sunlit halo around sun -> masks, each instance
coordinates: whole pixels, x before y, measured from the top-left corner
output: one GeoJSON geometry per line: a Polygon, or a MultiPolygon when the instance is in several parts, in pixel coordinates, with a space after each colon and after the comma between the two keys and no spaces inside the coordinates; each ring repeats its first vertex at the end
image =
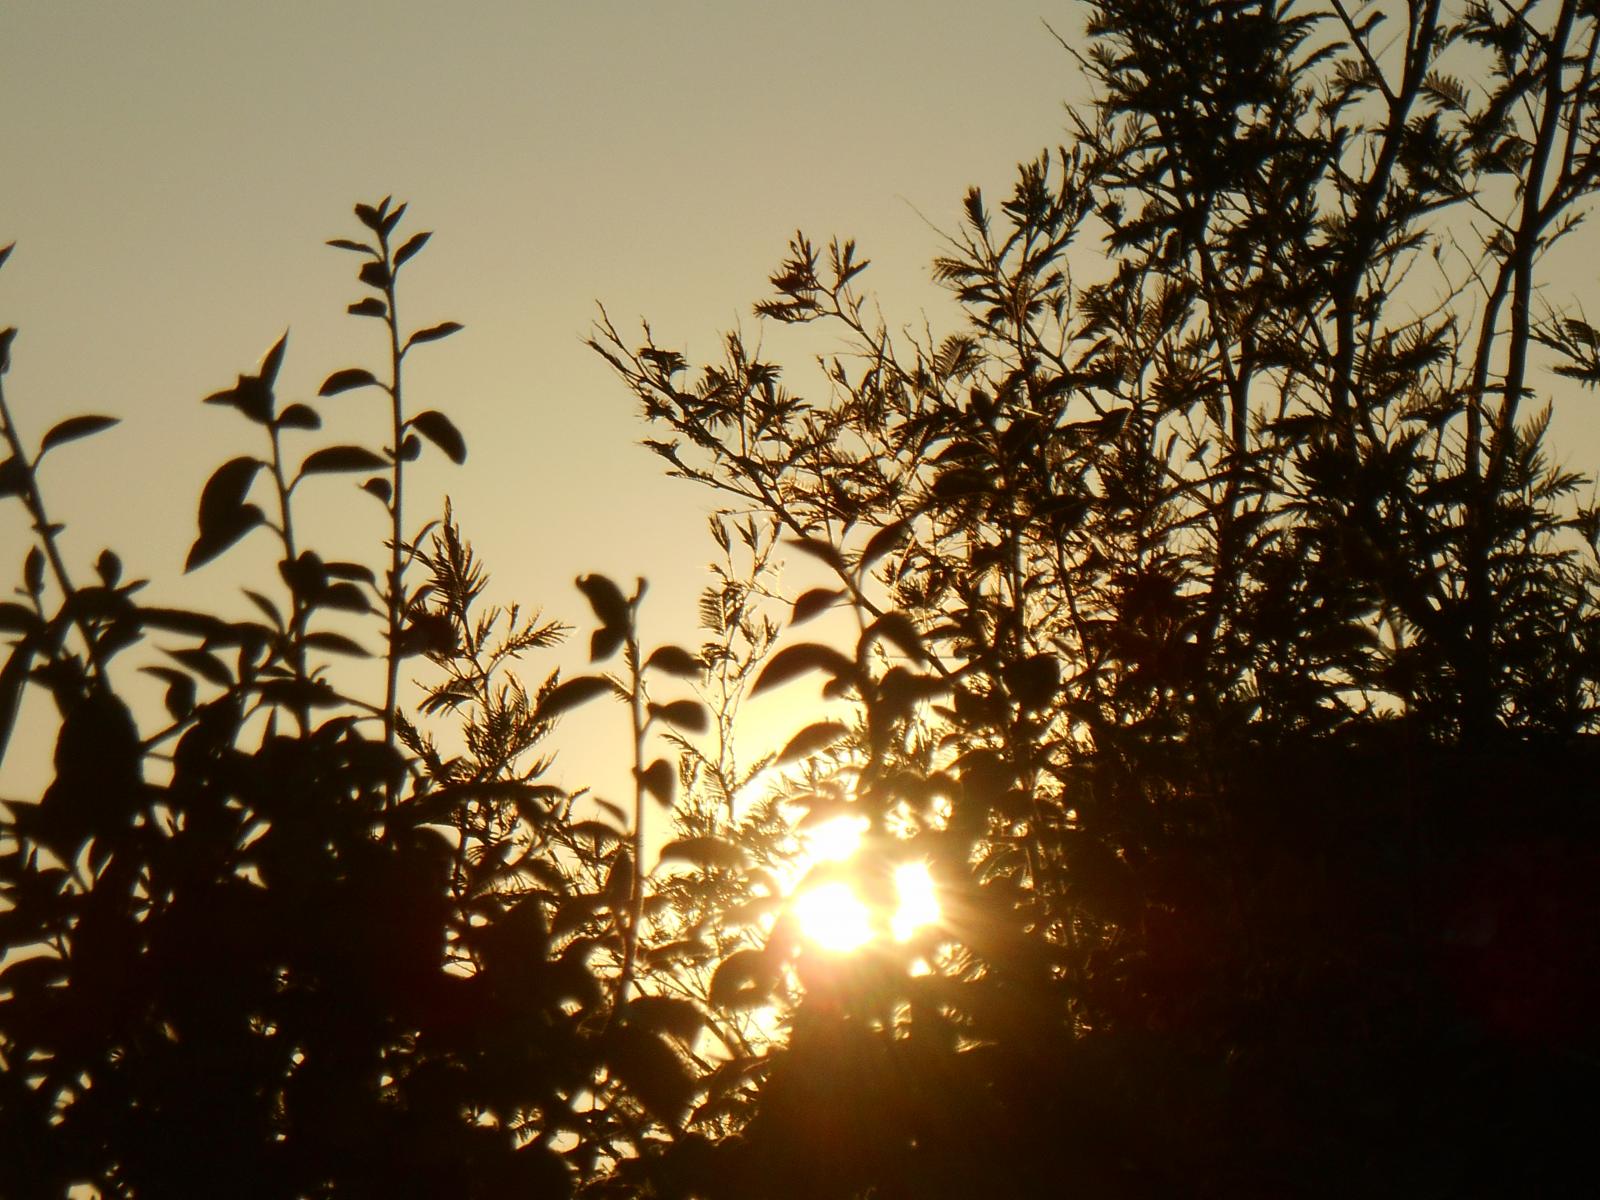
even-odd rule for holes
{"type": "Polygon", "coordinates": [[[839,953],[849,953],[862,947],[873,938],[872,916],[868,907],[846,883],[833,881],[807,889],[796,898],[793,910],[801,930],[807,938],[823,949],[839,953]]]}
{"type": "Polygon", "coordinates": [[[859,848],[869,822],[862,816],[841,815],[818,823],[805,830],[802,836],[806,853],[812,862],[841,862],[853,856],[859,848]]]}
{"type": "MultiPolygon", "coordinates": [[[[792,910],[801,933],[819,948],[835,953],[850,953],[862,948],[880,934],[882,927],[869,905],[844,881],[833,880],[802,890],[796,898],[792,910]]],[[[925,863],[914,862],[900,865],[895,872],[896,906],[888,921],[888,931],[896,941],[907,942],[916,931],[937,921],[941,915],[933,882],[925,863]]]]}

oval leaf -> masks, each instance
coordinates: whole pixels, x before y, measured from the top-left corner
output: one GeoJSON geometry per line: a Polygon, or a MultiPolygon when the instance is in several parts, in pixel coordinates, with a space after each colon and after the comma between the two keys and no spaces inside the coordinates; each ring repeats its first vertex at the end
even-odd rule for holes
{"type": "Polygon", "coordinates": [[[119,418],[101,415],[86,415],[66,419],[51,428],[44,436],[36,461],[55,446],[91,435],[119,423],[119,418]]]}
{"type": "Polygon", "coordinates": [[[747,858],[745,851],[734,843],[714,837],[697,836],[674,840],[663,847],[660,854],[660,863],[683,862],[703,869],[720,868],[736,868],[745,865],[747,858]]]}
{"type": "Polygon", "coordinates": [[[790,625],[802,623],[815,617],[845,597],[845,593],[842,589],[817,588],[806,591],[794,602],[790,625]]]}
{"type": "Polygon", "coordinates": [[[628,618],[628,604],[619,587],[607,577],[596,573],[577,577],[576,586],[583,592],[596,616],[603,626],[612,629],[625,628],[628,618]]]}
{"type": "Polygon", "coordinates": [[[289,428],[315,430],[321,427],[321,419],[314,409],[303,403],[294,403],[287,406],[276,418],[275,425],[281,429],[289,428]]]}
{"type": "Polygon", "coordinates": [[[378,381],[369,370],[361,368],[349,368],[334,372],[325,380],[319,389],[318,396],[327,397],[365,386],[379,386],[378,381]]]}
{"type": "Polygon", "coordinates": [[[766,1003],[776,980],[764,952],[754,949],[744,949],[731,954],[720,964],[714,973],[709,991],[709,998],[712,1004],[729,1009],[755,1007],[766,1003]]]}
{"type": "Polygon", "coordinates": [[[431,237],[431,232],[424,232],[416,233],[394,253],[394,267],[397,269],[420,251],[431,237]]]}
{"type": "Polygon", "coordinates": [[[837,742],[849,732],[848,727],[838,722],[824,721],[811,724],[793,736],[775,760],[774,765],[782,765],[803,759],[837,742]]]}
{"type": "Polygon", "coordinates": [[[388,464],[381,456],[363,447],[344,445],[323,448],[309,455],[301,465],[297,478],[314,474],[384,469],[388,464]]]}
{"type": "Polygon", "coordinates": [[[680,678],[699,679],[704,672],[704,666],[701,659],[682,647],[669,644],[657,648],[647,659],[644,666],[648,669],[655,669],[680,678]]]}
{"type": "Polygon", "coordinates": [[[419,330],[412,334],[407,341],[402,353],[415,345],[440,340],[464,328],[459,322],[447,321],[434,326],[419,330]]]}
{"type": "Polygon", "coordinates": [[[663,759],[657,759],[649,767],[638,773],[639,779],[645,790],[662,804],[670,807],[674,801],[676,775],[670,763],[663,759]]]}
{"type": "Polygon", "coordinates": [[[443,413],[433,410],[427,410],[412,417],[408,423],[442,450],[454,462],[459,465],[465,462],[467,451],[464,439],[454,424],[443,413]]]}
{"type": "Polygon", "coordinates": [[[860,566],[865,571],[904,541],[910,530],[910,520],[899,520],[882,528],[868,541],[861,554],[860,566]]]}
{"type": "Polygon", "coordinates": [[[665,704],[651,703],[648,707],[649,715],[679,729],[694,733],[705,733],[709,727],[709,721],[705,708],[697,700],[684,699],[665,704]]]}
{"type": "Polygon", "coordinates": [[[611,691],[611,683],[601,676],[579,676],[559,684],[539,703],[534,718],[541,722],[551,720],[611,691]]]}
{"type": "Polygon", "coordinates": [[[841,653],[821,643],[803,643],[780,650],[765,667],[750,691],[751,696],[778,687],[814,670],[825,670],[837,680],[853,677],[856,665],[841,653]]]}

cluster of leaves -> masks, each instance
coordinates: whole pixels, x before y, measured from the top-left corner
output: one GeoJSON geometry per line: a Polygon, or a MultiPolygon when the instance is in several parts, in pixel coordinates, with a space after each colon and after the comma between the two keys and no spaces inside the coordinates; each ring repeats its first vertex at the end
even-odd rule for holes
{"type": "Polygon", "coordinates": [[[632,603],[597,576],[583,583],[603,622],[598,657],[628,644],[628,682],[549,676],[532,696],[508,670],[518,658],[560,640],[561,625],[482,605],[488,580],[450,512],[413,533],[404,527],[405,467],[428,441],[459,463],[466,444],[446,415],[402,404],[406,355],[459,329],[449,321],[405,335],[397,317],[396,280],[430,235],[396,241],[405,205],[356,206],[369,240],[332,243],[362,256],[358,280],[374,293],[349,308],[383,324],[388,370],[338,369],[320,388],[321,399],[372,388],[388,398],[387,431],[378,444],[292,447],[322,425],[316,403],[278,401],[286,337],[232,387],[209,397],[265,432],[266,450],[228,460],[204,484],[189,569],[202,568],[260,527],[277,537],[280,587],[245,591],[260,619],[236,620],[144,603],[113,552],[100,554],[91,587],[71,578],[40,484],[56,448],[115,424],[110,417],[78,416],[53,427],[31,453],[0,393],[4,493],[27,508],[34,531],[16,600],[0,604],[0,626],[13,643],[0,674],[0,748],[27,695],[48,696],[60,718],[52,782],[39,798],[7,797],[0,826],[0,1193],[59,1197],[76,1183],[108,1197],[226,1191],[243,1195],[569,1195],[681,1131],[695,1091],[686,1051],[706,1021],[696,1004],[639,988],[644,796],[671,804],[676,773],[664,760],[639,769],[640,804],[632,834],[620,809],[595,819],[542,777],[550,762],[539,746],[565,711],[614,687],[632,703],[642,753],[645,727],[706,728],[698,702],[647,700],[644,674],[700,677],[701,659],[674,646],[640,657],[632,603]],[[322,558],[305,540],[303,494],[327,476],[351,476],[384,507],[386,566],[322,558]],[[144,730],[126,702],[125,653],[160,653],[138,667],[167,685],[159,728],[144,730]],[[375,618],[381,628],[382,703],[370,703],[335,686],[360,673],[333,660],[372,658],[358,637],[375,618]],[[402,712],[397,681],[405,662],[432,664],[415,720],[402,712]],[[439,716],[456,717],[459,729],[429,732],[439,716]]]}
{"type": "Polygon", "coordinates": [[[854,655],[819,641],[779,649],[767,678],[825,677],[824,694],[854,699],[860,720],[834,752],[831,790],[807,783],[796,799],[848,804],[869,821],[883,860],[927,860],[944,894],[946,944],[912,977],[895,951],[856,973],[813,970],[786,1041],[772,1050],[751,1123],[717,1162],[728,1195],[1036,1194],[1067,1178],[1089,1190],[1274,1194],[1363,1189],[1428,1194],[1552,1185],[1574,1124],[1555,1095],[1590,1077],[1595,1045],[1578,1015],[1600,992],[1593,949],[1552,929],[1593,922],[1594,817],[1583,802],[1600,712],[1600,569],[1583,476],[1552,465],[1534,393],[1539,364],[1592,381],[1594,331],[1577,316],[1537,311],[1539,264],[1576,227],[1600,180],[1600,14],[1580,2],[1329,4],[1094,0],[1079,61],[1099,97],[1073,114],[1070,146],[1025,165],[998,211],[975,189],[936,272],[965,310],[967,326],[941,341],[874,321],[855,244],[795,238],[759,314],[850,341],[820,360],[821,395],[799,393],[734,335],[721,362],[697,368],[649,337],[635,350],[604,314],[592,340],[660,431],[649,444],[670,467],[777,525],[835,581],[795,599],[796,622],[834,604],[854,609],[864,629],[854,655]]]}
{"type": "Polygon", "coordinates": [[[1576,499],[1584,479],[1551,465],[1531,395],[1542,353],[1561,377],[1593,382],[1596,333],[1578,314],[1534,312],[1541,256],[1575,226],[1600,177],[1600,13],[1579,1],[1250,4],[1237,0],[1091,0],[1082,68],[1098,89],[1060,153],[1025,164],[998,212],[975,189],[937,270],[967,322],[944,340],[895,333],[871,317],[856,246],[796,237],[757,313],[852,343],[820,361],[822,395],[803,398],[736,336],[710,367],[601,323],[592,342],[636,395],[670,469],[723,495],[699,649],[642,639],[644,589],[587,574],[591,672],[523,684],[520,661],[563,637],[562,625],[485,605],[489,579],[452,515],[407,530],[405,468],[429,443],[460,463],[466,443],[448,416],[403,403],[406,355],[460,326],[401,327],[396,280],[429,236],[398,237],[404,205],[358,205],[359,315],[382,323],[387,365],[334,371],[318,399],[371,388],[390,401],[376,442],[288,450],[321,422],[314,403],[277,403],[282,338],[254,373],[212,397],[267,432],[266,450],[227,461],[203,488],[192,569],[263,527],[276,536],[282,591],[249,590],[259,621],[147,605],[107,550],[89,587],[73,582],[39,483],[46,454],[113,421],[73,417],[29,449],[0,393],[0,488],[33,522],[17,601],[1,603],[0,752],[26,694],[47,694],[61,715],[53,782],[39,799],[6,798],[0,829],[0,1192],[53,1197],[82,1182],[106,1194],[830,1197],[1001,1194],[1551,1193],[1586,1137],[1600,985],[1592,782],[1600,693],[1599,520],[1576,499]],[[807,944],[789,907],[798,826],[849,817],[867,831],[849,864],[813,866],[887,911],[902,866],[928,870],[940,920],[841,957],[807,944]],[[628,713],[631,807],[552,785],[548,739],[565,714],[609,698],[628,713]],[[323,476],[350,476],[384,508],[383,564],[325,560],[305,544],[295,504],[323,476]],[[746,698],[818,681],[831,710],[770,755],[740,753],[734,722],[746,698]],[[123,653],[158,642],[168,713],[147,733],[118,695],[123,653]],[[825,580],[789,600],[789,625],[854,618],[854,636],[782,637],[770,614],[785,548],[825,580]],[[380,625],[381,702],[343,694],[328,659],[362,658],[361,622],[380,625]],[[401,705],[404,663],[432,672],[413,713],[401,705]]]}

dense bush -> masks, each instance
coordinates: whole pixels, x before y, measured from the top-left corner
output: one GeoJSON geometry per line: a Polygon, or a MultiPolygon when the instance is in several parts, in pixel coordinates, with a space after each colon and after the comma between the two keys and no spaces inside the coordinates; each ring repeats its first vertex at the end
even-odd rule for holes
{"type": "Polygon", "coordinates": [[[638,399],[668,468],[725,496],[699,648],[639,643],[637,590],[585,575],[595,673],[523,684],[520,663],[564,630],[484,603],[488,580],[453,520],[407,527],[405,466],[430,444],[460,463],[466,442],[446,415],[404,405],[405,356],[457,326],[403,332],[395,281],[428,235],[399,239],[404,205],[359,206],[360,315],[386,323],[392,352],[382,371],[336,370],[321,395],[375,388],[389,408],[379,443],[288,452],[320,424],[314,407],[274,395],[284,344],[217,396],[261,430],[266,448],[220,466],[202,493],[194,566],[262,527],[279,540],[280,592],[250,592],[259,622],[145,605],[109,551],[86,586],[71,579],[37,482],[39,457],[112,421],[76,417],[28,450],[0,396],[9,453],[0,481],[34,521],[19,602],[0,605],[13,648],[0,676],[0,732],[9,732],[24,688],[45,688],[62,714],[53,784],[34,802],[7,801],[0,1020],[0,1191],[51,1197],[82,1181],[108,1194],[892,1196],[1557,1192],[1582,1165],[1595,1088],[1600,843],[1592,800],[1600,674],[1599,516],[1579,499],[1588,480],[1551,463],[1534,381],[1600,382],[1600,332],[1563,309],[1535,309],[1541,256],[1576,225],[1600,175],[1596,10],[1579,4],[1314,6],[1094,0],[1079,63],[1098,89],[1061,152],[1027,163],[998,211],[975,189],[937,270],[966,319],[949,337],[899,332],[872,317],[855,245],[796,237],[758,314],[825,330],[819,393],[803,395],[731,335],[722,362],[700,367],[601,318],[592,342],[638,399]],[[543,744],[564,712],[611,696],[631,713],[632,812],[551,786],[543,744]],[[940,918],[842,954],[808,936],[793,896],[842,882],[883,922],[904,865],[927,867],[940,918]],[[390,519],[382,567],[320,559],[293,518],[301,479],[352,472],[390,519]],[[734,718],[747,695],[816,684],[848,715],[805,725],[775,759],[739,759],[734,718]],[[158,643],[168,714],[148,733],[120,699],[114,659],[158,643]],[[790,623],[849,613],[856,637],[779,635],[775,556],[791,551],[827,582],[785,599],[790,623]],[[382,703],[339,694],[324,660],[359,654],[358,618],[381,626],[382,703]],[[792,830],[847,817],[866,833],[846,865],[808,862],[792,830]],[[433,681],[411,707],[399,686],[406,660],[427,660],[433,681]],[[668,806],[674,831],[651,869],[650,806],[668,806]]]}

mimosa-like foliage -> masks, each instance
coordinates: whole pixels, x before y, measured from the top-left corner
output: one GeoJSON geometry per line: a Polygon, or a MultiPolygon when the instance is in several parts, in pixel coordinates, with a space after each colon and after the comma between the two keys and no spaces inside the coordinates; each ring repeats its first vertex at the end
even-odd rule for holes
{"type": "Polygon", "coordinates": [[[48,695],[60,716],[52,782],[40,797],[0,796],[0,1195],[474,1196],[813,1197],[1558,1194],[1585,1168],[1600,1047],[1599,854],[1600,520],[1547,441],[1551,404],[1587,403],[1600,337],[1575,302],[1540,289],[1552,246],[1571,247],[1600,177],[1600,14],[1591,3],[1089,1],[1063,51],[1097,88],[1059,150],[1024,164],[999,205],[974,188],[934,270],[959,312],[949,333],[905,332],[875,316],[856,245],[795,235],[758,317],[822,331],[815,391],[729,335],[721,361],[701,365],[601,318],[590,342],[632,392],[670,471],[720,496],[697,647],[642,640],[645,587],[582,575],[591,667],[571,677],[532,664],[568,627],[491,603],[491,581],[452,513],[418,525],[406,465],[431,447],[463,464],[463,433],[406,391],[408,357],[460,328],[400,322],[401,277],[430,235],[401,233],[404,204],[357,205],[358,315],[383,325],[385,362],[333,371],[314,402],[279,399],[286,338],[212,402],[238,410],[256,439],[204,485],[190,569],[253,537],[276,538],[277,581],[249,583],[250,621],[148,604],[108,549],[81,580],[46,509],[54,458],[115,419],[77,416],[29,442],[0,393],[0,497],[25,507],[33,529],[15,599],[0,602],[0,753],[26,694],[48,695]],[[547,778],[564,714],[610,701],[628,712],[632,803],[618,805],[547,778]],[[323,559],[300,489],[328,475],[385,523],[372,563],[323,559]],[[778,691],[823,703],[769,754],[740,740],[744,701],[778,691]],[[317,445],[321,403],[382,399],[370,444],[317,445]],[[166,684],[164,713],[130,711],[125,663],[166,684]],[[842,821],[861,845],[840,863],[805,848],[842,821]],[[821,937],[807,914],[829,906],[844,933],[821,937]],[[816,585],[786,596],[785,556],[816,585]]]}

